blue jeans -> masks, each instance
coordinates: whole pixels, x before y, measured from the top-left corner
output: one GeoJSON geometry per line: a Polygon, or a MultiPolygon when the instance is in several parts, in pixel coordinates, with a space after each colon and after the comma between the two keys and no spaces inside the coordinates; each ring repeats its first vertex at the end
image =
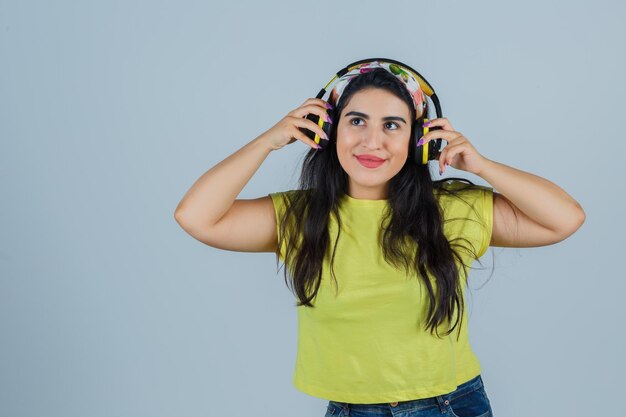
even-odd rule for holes
{"type": "Polygon", "coordinates": [[[488,397],[484,389],[482,378],[478,376],[458,386],[456,390],[446,394],[434,397],[400,402],[368,404],[356,404],[333,401],[329,401],[325,417],[391,417],[395,416],[410,417],[440,417],[444,415],[451,417],[493,417],[492,411],[488,397]]]}

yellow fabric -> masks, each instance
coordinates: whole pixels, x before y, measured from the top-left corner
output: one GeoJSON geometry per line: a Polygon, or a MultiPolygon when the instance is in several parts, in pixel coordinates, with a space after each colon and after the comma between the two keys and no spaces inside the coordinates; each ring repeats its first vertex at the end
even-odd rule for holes
{"type": "MultiPolygon", "coordinates": [[[[457,386],[480,374],[480,364],[469,343],[468,334],[467,300],[460,335],[457,342],[458,326],[449,336],[442,336],[447,327],[440,327],[441,340],[422,328],[428,304],[428,293],[418,277],[395,268],[384,260],[378,241],[379,225],[387,200],[363,200],[344,195],[339,208],[343,229],[337,245],[334,268],[338,284],[338,294],[330,273],[329,258],[324,261],[322,282],[314,302],[315,308],[298,306],[298,345],[293,384],[300,391],[322,399],[361,404],[412,400],[445,394],[455,390],[457,386]]],[[[481,256],[487,251],[491,237],[493,214],[493,188],[479,186],[478,190],[463,191],[463,196],[476,210],[453,197],[443,194],[436,194],[444,212],[444,219],[469,218],[478,222],[460,220],[444,221],[444,233],[449,240],[459,237],[467,239],[481,256]]],[[[269,193],[274,204],[278,226],[284,212],[284,192],[269,193]]],[[[337,233],[337,223],[331,215],[330,239],[333,246],[337,233]]],[[[460,251],[466,265],[471,265],[470,252],[460,251]]],[[[280,251],[279,259],[284,262],[284,245],[280,251]]],[[[453,182],[447,186],[452,187],[463,183],[453,182]]],[[[291,189],[288,193],[301,192],[291,189]]]]}

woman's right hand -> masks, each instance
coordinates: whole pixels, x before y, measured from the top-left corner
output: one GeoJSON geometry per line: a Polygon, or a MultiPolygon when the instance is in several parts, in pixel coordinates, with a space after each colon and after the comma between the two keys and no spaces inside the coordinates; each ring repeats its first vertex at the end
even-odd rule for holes
{"type": "Polygon", "coordinates": [[[318,116],[323,120],[329,121],[330,118],[327,112],[326,101],[316,98],[309,98],[301,105],[287,114],[287,115],[272,127],[262,134],[269,143],[272,150],[276,150],[280,149],[286,145],[292,143],[297,139],[314,148],[319,146],[298,128],[305,128],[318,134],[322,140],[328,140],[324,131],[318,124],[306,118],[307,114],[313,114],[318,116]]]}

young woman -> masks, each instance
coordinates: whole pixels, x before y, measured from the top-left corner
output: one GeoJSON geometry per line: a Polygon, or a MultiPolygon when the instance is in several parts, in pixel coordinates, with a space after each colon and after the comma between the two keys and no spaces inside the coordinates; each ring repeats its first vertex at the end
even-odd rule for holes
{"type": "Polygon", "coordinates": [[[545,179],[485,158],[446,118],[438,117],[423,126],[441,128],[424,132],[419,143],[412,143],[429,112],[424,93],[412,70],[377,60],[358,65],[340,77],[327,102],[319,98],[310,98],[269,129],[203,174],[183,197],[175,212],[176,221],[193,237],[212,247],[241,252],[274,252],[285,265],[285,279],[298,297],[298,353],[293,382],[300,391],[329,400],[326,416],[355,415],[390,415],[405,411],[405,416],[437,416],[449,411],[451,415],[463,417],[492,416],[492,409],[483,385],[478,359],[469,345],[464,297],[469,267],[491,247],[534,247],[554,244],[570,236],[584,223],[585,215],[580,205],[557,185],[545,179]],[[311,147],[304,160],[299,188],[251,200],[235,199],[268,155],[297,140],[311,147]],[[438,137],[448,142],[436,159],[441,173],[449,166],[478,175],[499,191],[458,179],[432,179],[427,163],[416,163],[415,152],[438,137]],[[322,148],[306,134],[306,129],[326,141],[322,148]],[[329,124],[316,123],[306,116],[315,115],[329,124]]]}

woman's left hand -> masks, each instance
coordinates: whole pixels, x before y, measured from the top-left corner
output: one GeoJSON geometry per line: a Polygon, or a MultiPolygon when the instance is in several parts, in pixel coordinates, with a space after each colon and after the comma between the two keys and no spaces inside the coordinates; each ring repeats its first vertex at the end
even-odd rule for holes
{"type": "Polygon", "coordinates": [[[451,124],[447,118],[436,118],[428,121],[429,123],[426,127],[430,129],[434,127],[441,127],[441,129],[431,130],[422,137],[423,143],[425,143],[432,139],[440,138],[447,141],[447,145],[443,148],[439,157],[439,169],[440,173],[444,173],[446,165],[449,165],[456,169],[463,170],[478,175],[480,174],[488,160],[478,152],[465,136],[459,132],[455,131],[451,124]]]}

